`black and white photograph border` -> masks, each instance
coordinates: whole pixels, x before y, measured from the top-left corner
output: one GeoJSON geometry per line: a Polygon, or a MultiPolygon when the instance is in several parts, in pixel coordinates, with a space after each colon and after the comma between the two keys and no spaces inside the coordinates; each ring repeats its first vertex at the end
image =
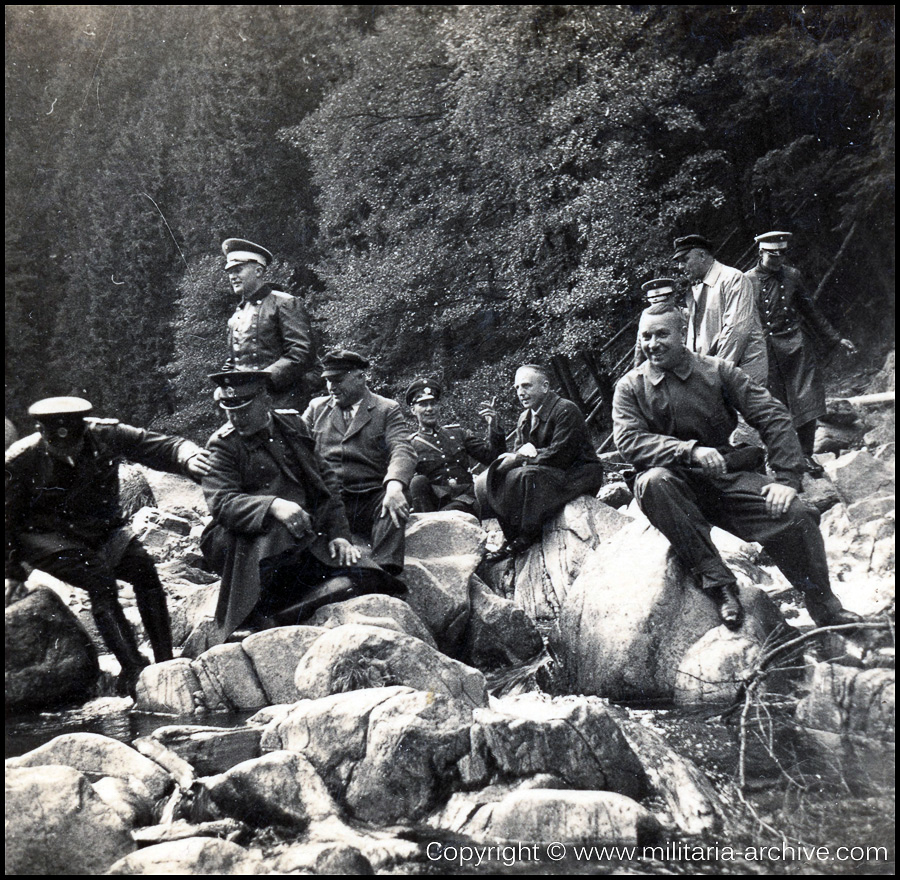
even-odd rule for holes
{"type": "Polygon", "coordinates": [[[6,6],[6,873],[11,874],[810,874],[894,874],[894,7],[866,5],[45,6],[6,6]],[[737,508],[750,491],[766,496],[765,518],[737,508]]]}

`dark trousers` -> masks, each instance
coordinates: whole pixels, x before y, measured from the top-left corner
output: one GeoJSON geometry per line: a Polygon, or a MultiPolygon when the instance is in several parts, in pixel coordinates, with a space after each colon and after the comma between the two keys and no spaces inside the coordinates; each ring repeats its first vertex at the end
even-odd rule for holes
{"type": "Polygon", "coordinates": [[[803,453],[808,456],[812,456],[814,451],[814,444],[817,425],[817,419],[813,419],[796,428],[796,432],[800,442],[803,453]]]}
{"type": "Polygon", "coordinates": [[[391,575],[397,575],[402,571],[404,564],[405,540],[405,522],[397,528],[389,515],[380,516],[381,508],[385,495],[384,486],[362,492],[342,492],[342,497],[350,527],[352,532],[368,538],[372,549],[372,559],[391,575]]]}
{"type": "Polygon", "coordinates": [[[139,651],[134,633],[124,614],[118,599],[117,578],[133,585],[138,610],[150,641],[156,662],[172,659],[172,636],[164,589],[157,574],[153,560],[138,540],[134,539],[127,546],[116,564],[111,567],[100,551],[85,546],[69,549],[27,560],[35,567],[68,583],[86,590],[90,600],[92,613],[101,636],[124,670],[132,670],[148,664],[139,651]]]}
{"type": "Polygon", "coordinates": [[[654,468],[639,474],[635,481],[635,495],[640,508],[656,528],[666,536],[678,556],[694,575],[704,590],[735,583],[735,578],[710,539],[711,525],[719,526],[746,541],[759,541],[792,585],[802,591],[813,620],[822,619],[841,606],[831,590],[824,545],[815,514],[797,497],[784,516],[774,520],[767,514],[761,489],[773,480],[759,474],[744,471],[715,478],[687,469],[654,468]]]}
{"type": "Polygon", "coordinates": [[[539,465],[528,465],[515,468],[494,479],[489,472],[487,483],[487,503],[496,514],[507,542],[531,543],[540,539],[544,523],[569,502],[583,494],[593,494],[601,487],[603,474],[602,466],[599,462],[565,470],[539,465]]]}
{"type": "Polygon", "coordinates": [[[417,512],[460,511],[478,516],[473,484],[464,484],[454,488],[447,486],[432,484],[426,476],[417,473],[411,480],[409,491],[412,499],[413,509],[417,512]]]}

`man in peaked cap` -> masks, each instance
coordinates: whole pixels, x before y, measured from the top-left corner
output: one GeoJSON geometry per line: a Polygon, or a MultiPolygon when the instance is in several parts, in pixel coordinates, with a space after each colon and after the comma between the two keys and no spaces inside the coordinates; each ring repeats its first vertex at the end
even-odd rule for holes
{"type": "Polygon", "coordinates": [[[687,347],[695,353],[719,357],[741,368],[756,382],[764,385],[767,377],[767,362],[766,347],[752,286],[745,274],[716,260],[711,243],[703,236],[693,234],[675,239],[673,261],[691,283],[691,293],[687,298],[687,347]]]}
{"type": "Polygon", "coordinates": [[[768,348],[768,372],[767,387],[774,396],[788,407],[811,471],[821,473],[821,467],[811,459],[817,419],[826,413],[824,386],[819,376],[811,331],[833,345],[840,345],[853,355],[857,350],[852,341],[841,337],[820,311],[807,291],[799,270],[785,263],[792,233],[773,231],[755,237],[759,250],[759,262],[747,275],[754,287],[768,348]]]}
{"type": "Polygon", "coordinates": [[[487,436],[482,439],[457,424],[439,426],[438,417],[439,403],[442,393],[441,385],[434,379],[419,377],[412,382],[406,392],[406,401],[417,420],[418,428],[412,437],[412,443],[418,455],[416,474],[412,479],[410,491],[415,509],[421,513],[442,510],[458,510],[477,515],[477,506],[472,475],[469,469],[469,457],[483,464],[489,464],[506,449],[504,434],[493,401],[484,403],[478,413],[487,421],[487,436]]]}
{"type": "MultiPolygon", "coordinates": [[[[679,296],[676,290],[676,280],[669,277],[663,277],[649,280],[640,286],[650,306],[662,303],[672,303],[680,305],[679,296]]],[[[638,337],[635,344],[634,367],[639,366],[646,358],[638,337]]]]}
{"type": "Polygon", "coordinates": [[[366,371],[370,362],[356,352],[337,348],[324,355],[322,372],[329,394],[312,400],[302,416],[316,441],[316,449],[339,475],[343,502],[352,531],[370,539],[373,560],[394,576],[401,573],[404,563],[405,524],[411,510],[407,492],[418,460],[398,402],[374,394],[367,386],[366,371]]]}
{"type": "Polygon", "coordinates": [[[398,592],[399,584],[353,547],[336,474],[316,451],[314,441],[297,410],[273,409],[267,388],[269,377],[265,371],[226,371],[209,375],[216,386],[214,397],[228,417],[228,423],[213,434],[209,442],[210,466],[202,485],[213,519],[200,542],[209,566],[223,574],[216,612],[218,631],[211,640],[224,640],[249,621],[252,626],[296,624],[325,602],[337,601],[375,590],[398,592]]]}
{"type": "Polygon", "coordinates": [[[123,458],[166,472],[185,474],[198,482],[207,471],[209,454],[191,442],[122,424],[114,419],[90,419],[91,403],[80,398],[65,397],[40,400],[28,409],[40,430],[12,445],[6,455],[6,577],[15,580],[23,579],[26,563],[87,591],[98,632],[121,665],[119,691],[132,693],[141,670],[147,665],[118,600],[117,578],[133,584],[139,612],[158,663],[172,658],[172,640],[165,593],[150,556],[127,526],[120,510],[118,464],[123,458]]]}
{"type": "Polygon", "coordinates": [[[307,374],[314,368],[315,354],[309,316],[301,298],[277,289],[264,280],[273,256],[266,248],[244,239],[231,238],[223,241],[222,250],[226,258],[225,270],[235,293],[240,295],[241,301],[228,323],[228,354],[223,369],[267,370],[274,403],[279,406],[302,408],[306,403],[314,377],[307,374]]]}

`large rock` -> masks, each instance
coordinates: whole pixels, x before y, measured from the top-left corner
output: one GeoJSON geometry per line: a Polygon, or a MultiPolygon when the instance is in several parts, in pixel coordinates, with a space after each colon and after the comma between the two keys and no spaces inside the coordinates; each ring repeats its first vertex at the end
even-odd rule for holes
{"type": "Polygon", "coordinates": [[[439,692],[462,700],[472,707],[487,705],[486,682],[482,673],[447,657],[418,639],[395,631],[365,625],[349,624],[328,631],[316,640],[301,659],[296,670],[295,683],[302,698],[314,699],[349,690],[403,684],[418,690],[439,692]]]}
{"type": "Polygon", "coordinates": [[[90,696],[99,676],[97,653],[88,634],[58,596],[49,588],[38,588],[8,607],[5,612],[5,641],[6,651],[5,686],[7,711],[46,710],[65,703],[82,702],[90,696]]]}
{"type": "MultiPolygon", "coordinates": [[[[564,662],[572,691],[618,699],[670,699],[674,696],[676,672],[689,648],[704,634],[720,624],[715,604],[697,588],[691,576],[681,566],[664,535],[636,520],[591,554],[568,594],[553,641],[564,662]]],[[[740,634],[761,643],[784,622],[780,614],[762,590],[741,584],[740,593],[747,617],[740,634]]]]}
{"type": "Polygon", "coordinates": [[[465,825],[465,832],[477,841],[515,841],[530,844],[598,844],[639,846],[652,843],[658,838],[661,831],[659,823],[644,807],[627,797],[613,792],[532,789],[513,791],[497,803],[488,804],[476,811],[465,825]]]}
{"type": "Polygon", "coordinates": [[[135,850],[129,827],[112,808],[107,805],[93,789],[87,776],[67,766],[11,767],[7,765],[5,792],[6,830],[5,874],[42,874],[60,876],[103,874],[112,863],[135,850]]]}
{"type": "Polygon", "coordinates": [[[190,664],[203,690],[205,705],[211,710],[239,711],[257,709],[267,705],[268,699],[257,676],[251,659],[239,643],[215,645],[190,664]]]}
{"type": "Polygon", "coordinates": [[[95,781],[105,777],[114,777],[141,784],[153,799],[164,797],[173,786],[173,780],[159,765],[122,742],[95,733],[79,732],[60,735],[26,754],[7,760],[7,768],[40,767],[51,765],[63,765],[72,767],[95,781]]]}
{"type": "Polygon", "coordinates": [[[186,658],[179,658],[149,666],[143,670],[136,686],[135,708],[144,711],[164,714],[183,715],[191,714],[197,711],[205,711],[204,691],[192,667],[192,662],[186,658]]]}
{"type": "Polygon", "coordinates": [[[529,659],[541,652],[544,643],[535,624],[523,610],[510,601],[494,594],[481,579],[473,575],[470,583],[471,597],[471,611],[466,629],[461,659],[468,664],[484,671],[494,671],[529,659]]]}
{"type": "Polygon", "coordinates": [[[569,503],[554,517],[544,525],[542,540],[517,557],[515,567],[515,601],[534,620],[556,619],[564,602],[570,586],[576,579],[588,554],[631,520],[597,498],[584,495],[569,503]]]}
{"type": "MultiPolygon", "coordinates": [[[[220,584],[218,580],[205,585],[189,585],[177,584],[174,588],[171,582],[166,579],[164,572],[160,571],[160,576],[166,588],[170,614],[173,643],[178,646],[185,644],[191,634],[201,621],[212,619],[214,615],[219,593],[220,584]]],[[[197,656],[210,646],[205,644],[193,656],[197,656]]]]}
{"type": "MultiPolygon", "coordinates": [[[[540,694],[493,701],[491,709],[476,709],[471,733],[472,747],[465,773],[479,777],[487,773],[491,782],[506,782],[537,776],[551,777],[559,788],[607,790],[638,798],[647,792],[647,781],[643,769],[620,731],[610,710],[596,698],[568,697],[551,700],[540,694]]],[[[471,780],[482,784],[484,778],[471,780]]]]}
{"type": "Polygon", "coordinates": [[[894,474],[890,468],[862,449],[846,454],[825,466],[826,472],[835,485],[842,502],[847,505],[872,497],[890,495],[894,495],[894,474]]]}
{"type": "Polygon", "coordinates": [[[437,646],[429,629],[407,603],[400,599],[378,594],[371,594],[324,606],[315,612],[308,622],[310,626],[329,628],[351,623],[377,626],[405,633],[421,640],[433,647],[437,646]]]}
{"type": "Polygon", "coordinates": [[[759,641],[732,631],[721,625],[711,629],[690,646],[679,664],[674,683],[674,699],[677,706],[686,708],[718,705],[727,706],[735,702],[742,690],[749,682],[757,668],[762,652],[762,647],[759,641]]]}
{"type": "Polygon", "coordinates": [[[827,663],[818,663],[814,670],[809,694],[800,702],[796,714],[797,720],[806,730],[812,751],[818,755],[826,768],[837,773],[854,792],[865,793],[893,787],[895,767],[895,673],[893,669],[873,669],[863,670],[827,663]]]}
{"type": "Polygon", "coordinates": [[[260,858],[234,843],[209,837],[196,837],[190,839],[167,842],[145,848],[115,862],[106,873],[116,875],[263,875],[269,873],[260,858]]]}
{"type": "Polygon", "coordinates": [[[297,664],[308,649],[325,630],[320,626],[305,625],[297,626],[278,627],[256,633],[244,639],[241,645],[251,660],[260,684],[267,697],[268,704],[293,703],[301,698],[294,681],[297,664]]]}
{"type": "Polygon", "coordinates": [[[250,726],[224,728],[196,725],[168,725],[155,729],[149,737],[173,752],[201,775],[213,775],[223,773],[232,767],[260,756],[260,742],[263,732],[261,728],[250,726]]]}
{"type": "Polygon", "coordinates": [[[220,775],[198,781],[219,811],[256,827],[275,825],[303,830],[312,822],[328,818],[338,813],[338,808],[312,764],[303,755],[286,751],[276,751],[239,764],[220,775]]]}
{"type": "Polygon", "coordinates": [[[455,648],[461,638],[469,613],[469,580],[483,557],[487,535],[473,517],[455,511],[412,515],[406,530],[406,561],[402,578],[408,589],[406,601],[432,632],[439,646],[446,651],[455,648]]]}
{"type": "Polygon", "coordinates": [[[301,752],[319,772],[332,794],[344,803],[357,818],[374,823],[412,822],[430,812],[441,794],[449,792],[459,780],[457,764],[469,752],[472,711],[468,704],[436,692],[422,692],[403,687],[386,687],[353,692],[297,703],[284,718],[272,722],[263,737],[263,746],[301,752]]]}

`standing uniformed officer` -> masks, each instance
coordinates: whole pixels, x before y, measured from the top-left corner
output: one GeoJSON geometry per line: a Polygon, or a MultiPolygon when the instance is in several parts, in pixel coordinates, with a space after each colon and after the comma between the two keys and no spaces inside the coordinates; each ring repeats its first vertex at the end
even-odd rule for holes
{"type": "Polygon", "coordinates": [[[487,436],[482,439],[457,424],[440,427],[438,423],[439,402],[442,394],[441,385],[433,379],[419,377],[412,382],[406,392],[406,400],[417,420],[418,429],[412,437],[412,443],[418,455],[416,474],[412,479],[410,488],[414,509],[420,512],[431,512],[441,510],[458,510],[477,515],[478,506],[476,502],[473,477],[469,469],[469,456],[482,464],[489,464],[506,449],[505,436],[493,403],[484,403],[479,413],[487,422],[487,436]]]}
{"type": "MultiPolygon", "coordinates": [[[[819,375],[812,341],[808,332],[810,328],[833,345],[839,344],[853,355],[858,351],[852,341],[841,337],[820,311],[808,293],[799,270],[786,264],[785,259],[792,233],[773,231],[754,237],[759,246],[759,263],[747,274],[754,286],[768,348],[768,390],[788,407],[803,450],[808,459],[812,455],[817,419],[826,413],[824,386],[819,375]]],[[[817,464],[810,462],[810,470],[821,471],[817,464]]]]}
{"type": "Polygon", "coordinates": [[[309,316],[301,299],[274,287],[265,281],[265,273],[274,256],[267,249],[247,240],[231,238],[223,242],[222,249],[226,259],[225,269],[234,291],[241,296],[241,301],[228,323],[228,355],[222,370],[265,370],[269,376],[270,389],[274,406],[302,408],[306,405],[314,380],[313,374],[307,375],[314,367],[315,355],[309,316]]]}
{"type": "Polygon", "coordinates": [[[137,606],[157,662],[172,659],[172,640],[165,593],[150,556],[127,526],[120,510],[118,464],[123,458],[171,473],[182,473],[199,482],[208,469],[208,453],[191,442],[125,425],[113,419],[88,419],[92,404],[80,398],[64,397],[41,400],[31,406],[28,413],[37,420],[39,431],[13,444],[6,454],[6,577],[18,581],[25,576],[24,562],[87,591],[98,631],[122,667],[118,683],[120,693],[131,693],[141,670],[147,665],[118,600],[117,578],[133,584],[137,606]]]}

